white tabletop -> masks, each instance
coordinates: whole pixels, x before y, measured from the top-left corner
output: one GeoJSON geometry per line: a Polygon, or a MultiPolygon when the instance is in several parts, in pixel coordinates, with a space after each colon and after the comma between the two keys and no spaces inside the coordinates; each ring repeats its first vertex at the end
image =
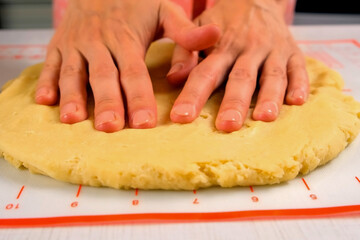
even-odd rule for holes
{"type": "MultiPolygon", "coordinates": [[[[360,215],[345,215],[340,217],[303,219],[295,219],[247,220],[228,222],[221,222],[150,224],[99,225],[97,226],[32,228],[14,229],[0,229],[0,240],[5,239],[122,239],[222,239],[327,239],[360,239],[360,215]]],[[[340,25],[338,26],[298,26],[292,27],[292,32],[297,40],[307,40],[354,39],[360,42],[360,25],[340,25]]],[[[49,40],[53,30],[48,30],[6,31],[2,30],[0,33],[0,44],[23,44],[25,40],[27,44],[46,44],[49,40]]],[[[1,72],[1,79],[9,79],[16,76],[8,76],[6,72],[1,72]]],[[[7,66],[13,68],[18,68],[19,73],[25,66],[7,66]]]]}

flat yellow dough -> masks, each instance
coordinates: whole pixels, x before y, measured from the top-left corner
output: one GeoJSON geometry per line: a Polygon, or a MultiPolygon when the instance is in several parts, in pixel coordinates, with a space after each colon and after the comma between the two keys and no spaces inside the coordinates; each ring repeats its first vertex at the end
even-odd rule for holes
{"type": "Polygon", "coordinates": [[[59,123],[59,106],[43,106],[35,104],[34,97],[35,87],[42,65],[36,65],[28,68],[17,78],[8,84],[0,95],[0,154],[14,166],[27,168],[32,172],[43,174],[59,180],[79,184],[120,188],[159,189],[195,189],[219,185],[225,187],[253,185],[274,184],[293,179],[299,174],[305,174],[334,158],[355,138],[360,129],[360,103],[342,93],[343,81],[340,75],[319,62],[311,59],[307,59],[307,68],[311,81],[311,92],[308,102],[302,106],[283,106],[279,117],[276,121],[267,123],[250,119],[252,107],[243,128],[230,134],[218,132],[213,125],[223,94],[223,89],[218,90],[207,103],[200,115],[193,123],[183,125],[171,123],[169,116],[170,109],[180,90],[167,84],[165,76],[168,69],[173,47],[170,43],[159,43],[152,46],[147,57],[147,64],[152,77],[158,106],[158,126],[152,129],[140,130],[127,128],[115,133],[98,132],[94,129],[91,102],[89,108],[90,118],[83,122],[71,125],[59,123]]]}

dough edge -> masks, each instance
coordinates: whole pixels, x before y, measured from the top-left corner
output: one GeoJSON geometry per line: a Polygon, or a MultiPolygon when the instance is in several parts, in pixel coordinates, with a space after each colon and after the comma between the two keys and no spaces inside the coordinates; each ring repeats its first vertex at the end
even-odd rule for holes
{"type": "MultiPolygon", "coordinates": [[[[344,138],[335,138],[319,147],[321,149],[329,149],[322,152],[308,146],[304,148],[292,157],[294,162],[293,166],[283,167],[283,171],[277,176],[259,169],[253,168],[241,163],[228,160],[221,160],[210,162],[202,162],[196,163],[187,170],[183,171],[178,171],[176,174],[167,172],[165,169],[151,167],[150,165],[144,165],[140,167],[142,174],[137,174],[139,170],[122,174],[114,178],[104,179],[100,179],[95,172],[89,172],[84,175],[84,169],[76,168],[77,164],[76,161],[70,173],[65,165],[65,167],[56,171],[50,171],[44,166],[37,166],[26,161],[26,158],[19,158],[10,153],[12,151],[7,152],[0,142],[0,153],[9,163],[18,168],[27,168],[33,173],[47,175],[58,180],[64,181],[76,184],[81,184],[99,187],[104,186],[120,189],[138,188],[141,189],[180,189],[189,190],[214,186],[226,187],[255,185],[274,184],[290,180],[294,178],[299,174],[307,174],[317,167],[325,164],[334,158],[351,143],[359,132],[360,107],[357,102],[357,115],[358,121],[354,123],[355,127],[350,131],[349,129],[338,129],[338,134],[344,138]],[[335,145],[340,147],[333,151],[329,148],[335,145]],[[227,174],[230,170],[231,174],[227,174]]],[[[342,84],[335,83],[333,87],[338,89],[342,87],[342,84]]],[[[27,68],[20,77],[28,71],[27,68]]],[[[324,67],[318,64],[317,67],[324,67]]],[[[8,89],[10,84],[6,84],[8,89]]]]}

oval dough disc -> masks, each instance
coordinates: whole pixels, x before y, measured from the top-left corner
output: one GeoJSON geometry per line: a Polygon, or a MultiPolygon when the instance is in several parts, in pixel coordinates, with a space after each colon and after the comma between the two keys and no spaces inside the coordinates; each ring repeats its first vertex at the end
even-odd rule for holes
{"type": "Polygon", "coordinates": [[[147,63],[152,77],[158,105],[158,126],[152,129],[140,130],[127,128],[115,133],[107,133],[96,131],[93,126],[92,99],[89,108],[90,118],[83,122],[71,125],[59,123],[59,106],[44,106],[35,104],[34,99],[35,87],[42,65],[38,65],[27,68],[22,74],[4,89],[0,96],[0,151],[5,159],[17,167],[23,166],[33,172],[43,174],[59,180],[79,184],[120,188],[159,189],[193,189],[218,185],[225,187],[270,184],[278,183],[295,178],[300,173],[305,174],[334,158],[355,138],[360,128],[360,104],[351,97],[344,95],[341,91],[344,82],[338,74],[315,60],[307,59],[307,67],[311,81],[311,92],[308,102],[302,106],[283,106],[279,117],[276,121],[267,123],[251,120],[252,107],[242,130],[228,134],[215,131],[214,122],[223,94],[223,89],[219,89],[207,103],[197,120],[190,124],[181,125],[170,123],[169,112],[179,90],[167,84],[165,77],[168,70],[173,46],[169,43],[157,43],[152,46],[147,57],[147,63]]]}

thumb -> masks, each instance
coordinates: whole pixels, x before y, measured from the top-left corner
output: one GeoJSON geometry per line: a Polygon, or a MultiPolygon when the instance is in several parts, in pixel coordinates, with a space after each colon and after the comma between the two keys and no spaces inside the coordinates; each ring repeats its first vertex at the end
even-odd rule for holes
{"type": "Polygon", "coordinates": [[[176,45],[173,53],[171,65],[171,69],[167,75],[167,79],[171,84],[175,85],[179,85],[184,83],[187,79],[191,71],[198,63],[198,52],[196,51],[189,51],[185,49],[179,45],[176,45]]]}
{"type": "Polygon", "coordinates": [[[209,24],[201,26],[197,26],[189,19],[187,17],[184,11],[178,6],[174,3],[170,2],[166,2],[160,11],[160,17],[163,29],[164,29],[164,36],[172,39],[178,44],[184,48],[190,51],[194,51],[201,50],[208,48],[214,45],[219,39],[221,34],[220,29],[216,24],[209,24]]]}

